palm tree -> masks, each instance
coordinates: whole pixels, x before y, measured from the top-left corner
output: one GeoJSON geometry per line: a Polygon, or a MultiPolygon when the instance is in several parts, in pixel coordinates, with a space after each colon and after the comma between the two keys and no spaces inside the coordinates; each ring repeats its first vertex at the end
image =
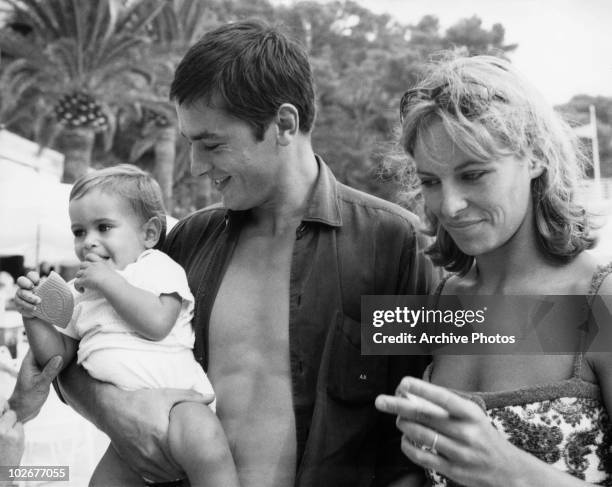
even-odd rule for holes
{"type": "Polygon", "coordinates": [[[56,140],[56,145],[65,155],[64,182],[70,182],[86,172],[90,165],[96,133],[103,133],[107,148],[110,144],[115,125],[114,107],[128,103],[133,94],[147,89],[153,79],[152,69],[139,58],[137,49],[146,44],[145,27],[164,9],[165,3],[152,0],[137,0],[125,6],[114,0],[83,1],[69,0],[8,0],[13,9],[11,19],[0,35],[0,49],[15,58],[2,72],[12,86],[20,79],[28,80],[28,89],[21,93],[20,100],[27,111],[33,103],[40,108],[37,114],[39,131],[36,138],[45,142],[49,139],[56,140]],[[10,26],[19,25],[18,31],[10,26]]]}
{"type": "MultiPolygon", "coordinates": [[[[170,0],[146,28],[152,42],[146,45],[146,58],[159,60],[154,67],[154,81],[147,92],[135,97],[132,113],[136,118],[140,136],[133,145],[130,155],[130,162],[135,162],[144,154],[152,150],[154,154],[153,173],[162,189],[168,210],[174,209],[173,190],[178,182],[184,181],[186,167],[182,150],[177,152],[177,146],[185,143],[177,138],[178,128],[173,104],[169,100],[169,89],[175,68],[188,48],[198,40],[205,32],[220,23],[214,8],[215,1],[189,0],[170,0]],[[177,157],[182,164],[176,164],[177,157]]],[[[204,199],[208,202],[216,199],[209,193],[204,199]]],[[[213,189],[208,186],[208,193],[213,189]]]]}

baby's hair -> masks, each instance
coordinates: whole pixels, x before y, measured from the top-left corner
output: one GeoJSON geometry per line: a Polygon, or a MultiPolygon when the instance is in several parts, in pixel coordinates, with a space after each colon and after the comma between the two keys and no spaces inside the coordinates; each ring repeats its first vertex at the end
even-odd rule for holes
{"type": "Polygon", "coordinates": [[[79,199],[94,189],[101,191],[107,194],[121,197],[128,203],[137,217],[144,223],[153,217],[158,217],[161,223],[161,229],[160,236],[155,248],[160,248],[165,238],[166,230],[166,215],[161,188],[155,179],[148,173],[133,165],[127,164],[122,164],[89,172],[74,183],[69,196],[69,201],[79,199]]]}

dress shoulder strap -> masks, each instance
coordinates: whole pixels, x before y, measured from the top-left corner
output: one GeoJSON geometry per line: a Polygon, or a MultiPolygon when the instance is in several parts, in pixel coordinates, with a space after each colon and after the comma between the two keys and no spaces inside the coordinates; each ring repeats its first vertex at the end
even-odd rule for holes
{"type": "MultiPolygon", "coordinates": [[[[587,296],[587,305],[585,311],[588,314],[594,299],[597,295],[602,284],[606,277],[612,273],[612,261],[606,265],[602,265],[598,266],[592,277],[587,296]]],[[[583,333],[580,338],[580,347],[579,351],[576,355],[574,362],[574,367],[573,376],[577,378],[581,378],[581,371],[584,358],[585,338],[585,334],[583,333]]]]}
{"type": "Polygon", "coordinates": [[[612,261],[606,265],[600,265],[595,272],[592,277],[590,286],[588,294],[590,298],[591,297],[597,295],[601,286],[601,285],[607,276],[612,273],[612,261]]]}

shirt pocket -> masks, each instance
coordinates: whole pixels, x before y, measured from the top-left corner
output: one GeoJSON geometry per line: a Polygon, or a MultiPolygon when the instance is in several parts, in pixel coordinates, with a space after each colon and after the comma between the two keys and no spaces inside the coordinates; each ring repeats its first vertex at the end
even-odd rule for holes
{"type": "Polygon", "coordinates": [[[329,395],[338,401],[357,404],[362,403],[372,403],[377,395],[385,392],[387,361],[387,356],[377,356],[361,355],[361,323],[339,313],[334,327],[330,355],[327,389],[329,395]]]}

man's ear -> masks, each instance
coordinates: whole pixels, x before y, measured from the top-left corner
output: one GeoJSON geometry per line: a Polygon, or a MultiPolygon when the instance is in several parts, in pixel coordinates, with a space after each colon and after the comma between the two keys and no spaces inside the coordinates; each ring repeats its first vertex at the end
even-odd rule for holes
{"type": "Polygon", "coordinates": [[[143,226],[144,238],[144,242],[147,249],[153,249],[160,239],[162,230],[162,223],[159,217],[155,216],[149,219],[143,226]]]}
{"type": "Polygon", "coordinates": [[[288,145],[297,134],[299,130],[299,114],[297,109],[293,104],[285,103],[280,106],[277,112],[275,119],[275,123],[277,127],[277,139],[280,145],[288,145]]]}

